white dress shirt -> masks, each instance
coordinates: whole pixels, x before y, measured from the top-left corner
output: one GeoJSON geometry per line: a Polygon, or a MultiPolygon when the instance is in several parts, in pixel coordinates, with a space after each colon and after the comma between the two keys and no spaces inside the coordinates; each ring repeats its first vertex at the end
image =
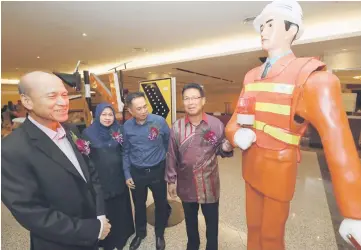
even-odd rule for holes
{"type": "Polygon", "coordinates": [[[83,177],[84,181],[86,181],[85,177],[78,161],[74,151],[67,137],[66,138],[66,133],[63,127],[59,124],[59,126],[56,131],[55,131],[44,126],[36,121],[29,115],[28,118],[29,120],[46,134],[59,148],[67,157],[72,163],[81,176],[83,177]]]}
{"type": "MultiPolygon", "coordinates": [[[[84,180],[86,183],[86,180],[82,170],[76,156],[74,151],[66,135],[65,129],[59,124],[57,131],[52,130],[41,124],[35,120],[29,115],[28,114],[28,119],[36,126],[46,134],[59,148],[67,157],[72,163],[84,180]]],[[[100,220],[101,224],[100,232],[98,237],[99,239],[103,230],[103,223],[102,219],[105,218],[105,215],[97,216],[97,218],[100,220]]]]}

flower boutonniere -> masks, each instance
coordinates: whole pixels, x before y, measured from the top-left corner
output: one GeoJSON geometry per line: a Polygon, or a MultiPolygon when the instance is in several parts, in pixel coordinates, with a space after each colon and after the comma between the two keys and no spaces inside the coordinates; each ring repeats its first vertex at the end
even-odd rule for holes
{"type": "Polygon", "coordinates": [[[218,141],[218,139],[215,133],[216,132],[214,132],[209,129],[203,131],[203,139],[207,142],[213,145],[216,145],[218,141]]]}
{"type": "Polygon", "coordinates": [[[118,131],[112,131],[111,134],[112,138],[116,141],[121,145],[123,144],[124,138],[123,140],[123,135],[118,131]]]}
{"type": "Polygon", "coordinates": [[[156,126],[152,125],[149,130],[149,132],[148,139],[153,141],[154,140],[158,137],[159,133],[159,128],[156,126]]]}
{"type": "Polygon", "coordinates": [[[83,154],[88,156],[90,152],[90,142],[79,138],[71,131],[71,136],[73,141],[77,147],[79,151],[83,154]]]}

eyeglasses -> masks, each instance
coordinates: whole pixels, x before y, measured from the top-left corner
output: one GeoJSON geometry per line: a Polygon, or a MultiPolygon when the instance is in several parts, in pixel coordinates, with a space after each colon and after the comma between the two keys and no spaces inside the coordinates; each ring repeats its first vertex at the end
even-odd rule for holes
{"type": "Polygon", "coordinates": [[[198,97],[189,97],[183,98],[183,101],[186,102],[194,101],[199,99],[203,97],[200,96],[198,97]]]}

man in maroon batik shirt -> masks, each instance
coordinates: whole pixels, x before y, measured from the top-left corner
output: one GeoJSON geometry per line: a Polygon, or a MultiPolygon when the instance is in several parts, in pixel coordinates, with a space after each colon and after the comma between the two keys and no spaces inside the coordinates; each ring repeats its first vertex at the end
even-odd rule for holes
{"type": "Polygon", "coordinates": [[[184,210],[187,234],[188,238],[187,250],[198,250],[200,243],[198,228],[198,212],[200,204],[206,222],[207,230],[206,234],[207,240],[207,245],[206,250],[214,250],[218,249],[218,233],[220,184],[217,156],[226,157],[233,157],[233,149],[231,145],[224,137],[224,125],[220,120],[203,112],[203,107],[205,103],[205,98],[203,88],[198,84],[192,83],[185,86],[182,91],[183,100],[186,117],[180,119],[175,122],[171,130],[166,165],[165,179],[168,184],[168,192],[173,199],[178,195],[182,201],[184,210]]]}

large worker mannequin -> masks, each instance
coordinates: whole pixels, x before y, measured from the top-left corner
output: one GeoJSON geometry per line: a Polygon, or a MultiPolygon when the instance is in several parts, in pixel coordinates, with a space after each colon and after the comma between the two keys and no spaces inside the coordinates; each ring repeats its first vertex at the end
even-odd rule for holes
{"type": "Polygon", "coordinates": [[[340,233],[345,240],[350,243],[355,240],[361,244],[361,165],[349,127],[348,121],[341,100],[341,88],[338,78],[326,70],[325,64],[313,58],[296,58],[290,48],[294,39],[299,39],[303,32],[302,9],[296,1],[289,0],[285,1],[275,1],[268,5],[254,21],[254,26],[261,35],[263,49],[268,52],[268,60],[261,66],[250,70],[246,75],[238,106],[226,128],[226,137],[236,147],[243,149],[242,170],[246,185],[246,210],[248,233],[248,250],[280,250],[285,249],[284,239],[285,225],[289,214],[290,202],[294,195],[298,163],[300,159],[299,142],[310,122],[319,132],[324,147],[324,151],[333,182],[334,191],[339,209],[345,219],[341,224],[340,233]]]}

